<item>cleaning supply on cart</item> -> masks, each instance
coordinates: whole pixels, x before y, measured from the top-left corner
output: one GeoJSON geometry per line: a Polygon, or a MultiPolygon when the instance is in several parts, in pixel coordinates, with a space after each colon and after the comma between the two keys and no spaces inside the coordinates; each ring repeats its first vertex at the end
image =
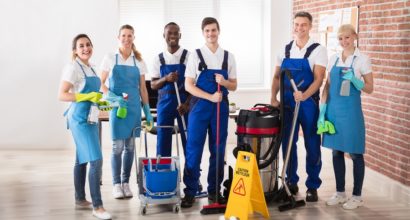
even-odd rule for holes
{"type": "Polygon", "coordinates": [[[128,94],[124,93],[122,93],[122,97],[120,96],[118,96],[114,93],[110,91],[108,91],[108,93],[104,99],[110,103],[110,107],[118,107],[116,114],[117,117],[120,118],[126,118],[127,114],[127,106],[128,94]]]}
{"type": "Polygon", "coordinates": [[[89,93],[76,93],[75,96],[75,101],[78,102],[89,101],[95,103],[96,103],[102,98],[102,94],[99,92],[91,92],[89,93]]]}
{"type": "Polygon", "coordinates": [[[344,74],[342,78],[346,80],[349,80],[358,91],[362,90],[364,86],[364,82],[357,78],[355,76],[353,73],[352,68],[344,68],[342,71],[344,74]]]}

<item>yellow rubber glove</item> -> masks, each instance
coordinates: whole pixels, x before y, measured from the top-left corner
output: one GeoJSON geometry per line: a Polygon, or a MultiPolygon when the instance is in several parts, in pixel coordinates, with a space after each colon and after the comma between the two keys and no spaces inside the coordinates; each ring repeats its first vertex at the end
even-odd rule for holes
{"type": "Polygon", "coordinates": [[[76,93],[75,96],[76,102],[78,102],[89,101],[94,103],[98,103],[98,101],[102,98],[102,94],[98,92],[92,92],[88,93],[76,93]]]}
{"type": "Polygon", "coordinates": [[[97,103],[100,111],[109,111],[113,109],[110,105],[111,104],[107,101],[98,101],[97,103]]]}

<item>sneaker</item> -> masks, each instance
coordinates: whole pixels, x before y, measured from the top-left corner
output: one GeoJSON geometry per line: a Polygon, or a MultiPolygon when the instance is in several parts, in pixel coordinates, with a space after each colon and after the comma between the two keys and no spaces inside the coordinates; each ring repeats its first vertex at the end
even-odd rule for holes
{"type": "MultiPolygon", "coordinates": [[[[212,203],[216,203],[216,197],[216,193],[209,193],[208,196],[208,201],[212,203]]],[[[217,202],[220,204],[226,204],[227,202],[226,198],[224,198],[219,192],[218,195],[218,200],[217,202]]]]}
{"type": "Polygon", "coordinates": [[[112,193],[114,198],[116,199],[120,199],[124,198],[124,194],[123,190],[121,186],[121,184],[115,184],[113,188],[113,192],[112,193]]]}
{"type": "Polygon", "coordinates": [[[92,203],[86,200],[82,200],[80,201],[76,201],[75,204],[76,208],[79,209],[87,209],[92,208],[92,203]]]}
{"type": "Polygon", "coordinates": [[[288,187],[292,195],[296,195],[298,193],[299,189],[297,184],[289,184],[288,187]]]}
{"type": "Polygon", "coordinates": [[[188,208],[192,207],[195,201],[195,197],[194,196],[186,195],[185,196],[182,200],[181,205],[182,208],[188,208]]]}
{"type": "Polygon", "coordinates": [[[338,194],[339,193],[335,193],[331,198],[326,201],[326,205],[331,206],[345,203],[348,199],[346,195],[343,196],[338,194]]]}
{"type": "Polygon", "coordinates": [[[306,192],[306,201],[309,202],[316,202],[318,201],[318,197],[317,190],[315,189],[308,189],[306,192]]]}
{"type": "Polygon", "coordinates": [[[353,197],[351,198],[347,201],[347,202],[343,204],[343,208],[347,210],[352,210],[357,208],[363,205],[364,204],[363,200],[362,200],[358,198],[353,197]]]}
{"type": "Polygon", "coordinates": [[[104,209],[102,208],[98,208],[98,210],[94,209],[93,208],[92,215],[99,219],[106,220],[110,220],[112,218],[110,214],[104,209]]]}
{"type": "Polygon", "coordinates": [[[128,183],[123,183],[122,186],[123,191],[125,199],[126,198],[132,198],[133,196],[133,195],[132,191],[131,191],[128,183]]]}

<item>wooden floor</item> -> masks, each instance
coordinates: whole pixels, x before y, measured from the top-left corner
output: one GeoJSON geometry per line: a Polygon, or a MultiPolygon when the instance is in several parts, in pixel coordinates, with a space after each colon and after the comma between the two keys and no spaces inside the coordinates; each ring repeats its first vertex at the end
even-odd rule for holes
{"type": "MultiPolygon", "coordinates": [[[[79,219],[83,220],[94,219],[91,215],[91,210],[76,210],[74,206],[73,179],[72,175],[73,159],[74,152],[70,150],[22,150],[18,151],[8,150],[0,150],[0,219],[14,220],[27,219],[33,220],[40,219],[79,219]]],[[[327,207],[324,201],[334,193],[335,185],[331,163],[331,155],[329,150],[323,149],[323,168],[321,174],[323,183],[319,191],[319,203],[309,203],[304,207],[285,212],[279,212],[276,204],[268,204],[271,219],[279,219],[283,220],[292,219],[363,219],[367,220],[392,219],[410,219],[410,189],[372,171],[367,168],[363,192],[365,205],[354,211],[345,211],[341,206],[327,207]]],[[[149,206],[147,216],[139,216],[139,201],[137,197],[126,200],[117,200],[112,198],[111,193],[112,187],[111,183],[110,156],[110,145],[106,144],[104,152],[105,163],[103,167],[103,178],[102,195],[105,208],[112,214],[114,219],[222,219],[222,215],[201,216],[199,211],[208,200],[202,199],[193,207],[189,209],[183,209],[179,214],[171,213],[169,206],[149,206]]],[[[306,177],[304,170],[304,149],[300,145],[300,163],[299,172],[301,177],[299,198],[304,199],[306,189],[303,185],[306,177]]],[[[351,193],[352,186],[351,169],[351,164],[348,159],[346,192],[351,193]]],[[[133,192],[137,194],[136,187],[135,174],[133,170],[132,179],[133,192]]],[[[263,219],[260,215],[256,214],[249,219],[263,219]]],[[[209,159],[205,159],[202,166],[204,171],[209,159]]],[[[205,170],[202,176],[202,182],[206,183],[205,170]]],[[[228,163],[233,161],[232,157],[228,156],[228,163]]],[[[87,186],[87,197],[89,200],[89,191],[87,186]]],[[[209,158],[206,153],[203,158],[209,158]]]]}

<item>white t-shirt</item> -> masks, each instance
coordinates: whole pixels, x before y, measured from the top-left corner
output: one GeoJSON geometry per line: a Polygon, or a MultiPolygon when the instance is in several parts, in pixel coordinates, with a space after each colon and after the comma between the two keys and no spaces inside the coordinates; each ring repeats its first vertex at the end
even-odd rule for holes
{"type": "MultiPolygon", "coordinates": [[[[219,46],[214,54],[205,44],[200,50],[208,69],[222,69],[222,65],[224,57],[224,50],[219,46]]],[[[195,50],[190,56],[188,60],[185,76],[192,78],[196,80],[200,73],[198,67],[200,60],[195,50]]],[[[236,79],[236,63],[233,54],[229,52],[228,55],[228,79],[236,79]]]]}
{"type": "MultiPolygon", "coordinates": [[[[133,62],[134,55],[133,51],[130,56],[125,60],[119,51],[115,52],[117,53],[110,53],[108,54],[104,57],[99,70],[109,72],[109,78],[112,74],[112,70],[113,68],[116,63],[116,56],[118,53],[118,65],[134,66],[134,60],[133,62]]],[[[146,65],[144,61],[138,61],[135,57],[135,62],[140,72],[140,75],[144,75],[148,73],[146,65]]]]}
{"type": "MultiPolygon", "coordinates": [[[[166,49],[163,53],[165,62],[165,64],[169,65],[176,64],[180,64],[180,60],[184,49],[180,47],[176,52],[172,54],[167,50],[166,49]]],[[[153,70],[151,74],[151,78],[160,78],[160,69],[161,63],[159,57],[159,55],[157,55],[154,59],[153,66],[153,70]]],[[[184,62],[185,65],[187,65],[189,54],[190,56],[190,52],[187,52],[184,62]]]]}
{"type": "Polygon", "coordinates": [[[90,66],[85,65],[79,58],[77,58],[65,66],[62,72],[62,76],[61,81],[65,81],[70,83],[74,86],[71,90],[72,93],[78,93],[82,91],[85,85],[85,77],[80,65],[82,66],[87,77],[93,76],[96,77],[98,76],[96,74],[97,72],[94,65],[90,64],[90,66]]]}
{"type": "Polygon", "coordinates": [[[343,62],[342,57],[342,52],[333,55],[329,60],[326,71],[330,74],[331,70],[335,63],[337,58],[339,58],[338,62],[335,66],[344,67],[350,67],[352,63],[353,62],[353,68],[356,78],[360,79],[362,76],[368,74],[372,72],[371,67],[371,62],[370,58],[366,55],[361,53],[358,48],[356,48],[353,54],[347,57],[345,61],[346,62],[343,62]],[[353,61],[353,56],[357,56],[356,57],[353,61]]]}
{"type": "MultiPolygon", "coordinates": [[[[325,67],[327,66],[328,57],[327,56],[327,51],[325,47],[321,45],[320,45],[314,49],[308,58],[309,64],[312,71],[313,71],[314,64],[315,65],[317,65],[325,67]]],[[[309,38],[309,39],[305,46],[301,49],[296,45],[296,41],[293,41],[293,43],[290,52],[290,58],[304,58],[304,56],[308,47],[315,43],[317,43],[311,38],[309,38]]],[[[276,67],[277,66],[281,67],[284,57],[285,59],[285,47],[283,47],[277,57],[276,67]]]]}

